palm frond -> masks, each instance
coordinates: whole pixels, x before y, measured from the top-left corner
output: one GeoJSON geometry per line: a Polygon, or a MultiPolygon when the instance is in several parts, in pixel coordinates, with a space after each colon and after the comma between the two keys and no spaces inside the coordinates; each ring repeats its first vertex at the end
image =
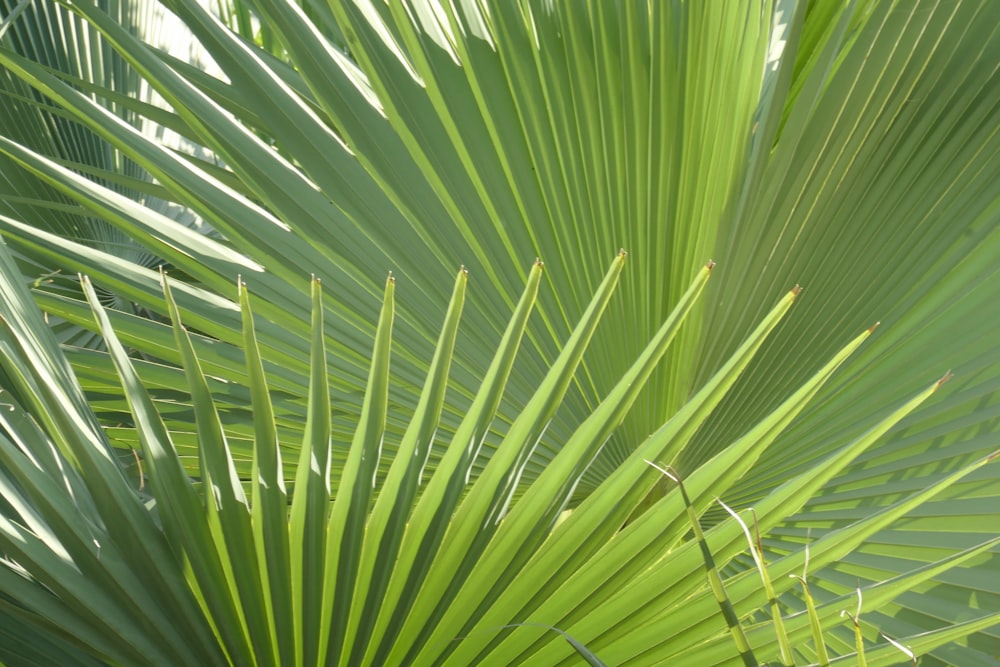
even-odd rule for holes
{"type": "MultiPolygon", "coordinates": [[[[323,278],[326,362],[330,371],[332,492],[352,464],[349,450],[370,381],[370,357],[387,269],[405,294],[395,306],[393,374],[386,398],[383,481],[420,399],[451,291],[443,277],[464,261],[473,282],[461,316],[469,337],[456,347],[440,421],[442,442],[460,433],[484,378],[502,374],[504,389],[476,409],[497,416],[488,429],[476,423],[478,459],[430,444],[427,473],[442,465],[480,480],[509,438],[534,445],[523,461],[505,449],[496,466],[519,469],[517,498],[534,506],[529,486],[558,474],[573,480],[570,507],[585,507],[610,487],[658,504],[663,492],[625,483],[643,442],[666,423],[677,427],[773,305],[775,295],[797,282],[806,286],[795,314],[781,323],[704,411],[661,454],[689,480],[785,405],[857,332],[882,321],[865,346],[779,429],[723,494],[731,506],[756,506],[899,415],[884,440],[809,487],[811,497],[768,529],[766,553],[779,558],[878,515],[895,517],[815,573],[809,584],[818,604],[950,558],[993,537],[998,486],[995,468],[978,469],[904,516],[890,509],[996,449],[1000,311],[996,308],[1000,210],[997,60],[1000,10],[994,2],[893,2],[559,3],[330,3],[254,2],[236,32],[195,0],[164,1],[220,70],[212,75],[163,51],[98,2],[67,3],[77,24],[164,102],[159,104],[56,65],[12,43],[27,12],[11,23],[0,50],[12,118],[36,118],[24,132],[3,124],[0,152],[11,161],[0,228],[12,249],[71,275],[79,272],[161,322],[108,312],[120,340],[146,357],[132,364],[189,474],[204,477],[204,457],[191,425],[200,411],[182,380],[191,356],[174,342],[157,271],[37,225],[38,212],[101,220],[177,268],[172,294],[209,387],[237,478],[251,478],[262,426],[251,395],[262,390],[260,372],[244,366],[242,310],[231,284],[241,273],[255,293],[255,337],[273,397],[274,423],[286,478],[301,476],[316,345],[308,272],[323,278]],[[616,428],[583,460],[561,454],[653,338],[709,256],[720,263],[700,302],[693,305],[616,428]],[[630,268],[572,377],[559,382],[557,410],[518,425],[605,276],[596,268],[614,248],[628,247],[630,268]],[[545,281],[516,365],[489,368],[526,281],[545,281]],[[39,109],[121,160],[96,164],[45,140],[39,109]],[[157,197],[219,232],[207,239],[120,191],[149,175],[157,197]],[[956,378],[910,417],[893,412],[916,388],[951,369],[956,378]],[[172,128],[198,149],[182,155],[139,130],[135,120],[172,128]],[[533,254],[547,261],[542,275],[522,261],[533,254]]],[[[894,637],[916,636],[996,606],[997,551],[992,547],[965,566],[883,606],[872,620],[894,637]]],[[[139,447],[139,429],[106,353],[70,350],[74,371],[115,443],[139,447]]],[[[98,331],[79,295],[35,290],[48,313],[98,331]]],[[[942,660],[983,660],[1000,654],[995,628],[938,654],[942,660]]],[[[702,500],[707,539],[729,522],[726,513],[702,500]]],[[[411,620],[407,643],[443,635],[411,620]]],[[[588,645],[595,633],[539,618],[588,645]]],[[[737,571],[753,566],[727,551],[717,558],[737,571]]],[[[854,631],[845,625],[838,648],[854,646],[854,631]]],[[[439,492],[452,503],[462,488],[444,484],[439,492]]],[[[521,627],[506,634],[530,638],[544,630],[521,627]]]]}

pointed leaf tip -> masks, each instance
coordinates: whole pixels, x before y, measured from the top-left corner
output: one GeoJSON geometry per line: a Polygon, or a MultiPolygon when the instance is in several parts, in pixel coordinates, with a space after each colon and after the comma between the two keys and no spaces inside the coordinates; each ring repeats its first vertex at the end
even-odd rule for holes
{"type": "Polygon", "coordinates": [[[950,380],[954,376],[952,372],[948,371],[942,378],[938,380],[936,388],[940,388],[944,384],[950,380]]]}

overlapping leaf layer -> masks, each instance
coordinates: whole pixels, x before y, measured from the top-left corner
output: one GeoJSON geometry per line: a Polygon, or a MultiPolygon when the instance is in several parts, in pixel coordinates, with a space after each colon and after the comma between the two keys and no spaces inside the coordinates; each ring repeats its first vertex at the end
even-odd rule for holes
{"type": "MultiPolygon", "coordinates": [[[[739,659],[717,613],[691,614],[695,604],[713,605],[695,543],[679,543],[688,526],[678,494],[658,492],[643,455],[682,473],[751,644],[771,646],[770,622],[746,616],[765,603],[738,525],[711,501],[758,509],[772,570],[799,572],[805,543],[814,542],[810,590],[831,625],[860,580],[872,610],[860,616],[869,642],[952,626],[973,638],[934,650],[937,660],[989,665],[1000,653],[991,610],[999,607],[996,467],[977,468],[998,445],[1000,161],[1000,9],[994,2],[759,2],[235,3],[223,22],[194,0],[163,1],[213,67],[172,56],[138,25],[146,4],[37,1],[2,27],[0,229],[19,262],[5,267],[10,403],[5,519],[5,611],[40,633],[62,630],[117,662],[275,661],[377,661],[569,660],[574,648],[542,626],[558,627],[614,664],[739,659]],[[793,313],[768,336],[750,334],[796,281],[807,287],[793,313]],[[60,327],[69,346],[58,352],[16,284],[36,277],[33,299],[60,327]],[[951,368],[956,377],[922,409],[903,419],[903,402],[951,368]],[[620,245],[631,251],[616,297],[598,266],[620,245]],[[99,324],[70,278],[79,271],[106,295],[99,324]],[[72,600],[115,607],[117,616],[94,629],[72,600]],[[701,261],[720,262],[699,301],[688,291],[701,261]],[[877,319],[884,324],[846,361],[837,350],[877,319]],[[464,271],[452,293],[444,277],[461,261],[473,281],[466,300],[464,271]],[[255,294],[253,329],[247,331],[249,300],[232,287],[239,275],[255,294]],[[69,503],[89,519],[64,536],[69,503]],[[154,514],[135,496],[140,480],[156,498],[154,514]],[[147,582],[139,572],[144,559],[166,568],[147,582]],[[166,303],[157,261],[175,276],[166,303]],[[176,519],[205,506],[204,526],[176,519]],[[284,515],[285,481],[294,482],[290,518],[284,515]],[[391,268],[400,302],[382,289],[391,268]],[[383,580],[397,556],[411,567],[383,580]],[[253,546],[256,563],[227,557],[253,546]],[[870,433],[902,420],[875,445],[870,433]],[[116,585],[111,562],[132,573],[116,585]],[[172,642],[194,636],[190,655],[172,642]],[[464,335],[453,344],[461,302],[464,335]],[[844,364],[828,383],[828,359],[844,364]]],[[[854,630],[845,622],[826,634],[835,654],[854,650],[854,630]]],[[[784,576],[772,575],[786,613],[804,607],[784,576]]],[[[805,614],[788,620],[789,633],[809,636],[805,614]]]]}

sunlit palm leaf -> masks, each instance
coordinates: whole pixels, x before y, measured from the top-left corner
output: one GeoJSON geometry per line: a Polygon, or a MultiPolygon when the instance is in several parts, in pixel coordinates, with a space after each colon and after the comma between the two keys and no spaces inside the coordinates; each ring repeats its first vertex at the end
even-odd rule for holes
{"type": "MultiPolygon", "coordinates": [[[[869,344],[725,496],[736,504],[749,505],[884,418],[915,387],[951,368],[957,376],[934,402],[821,489],[794,520],[773,530],[766,545],[777,555],[886,506],[996,447],[1000,314],[996,306],[1000,228],[998,74],[1000,8],[994,3],[780,3],[777,12],[767,3],[593,3],[588,6],[498,3],[489,7],[334,3],[333,13],[352,53],[348,59],[292,3],[261,3],[260,16],[279,38],[291,67],[235,37],[194,2],[165,2],[191,29],[229,78],[223,83],[145,46],[94,5],[74,4],[174,108],[164,121],[221,158],[231,174],[210,161],[175,157],[27,59],[2,49],[0,61],[159,180],[171,199],[207,220],[227,238],[209,252],[151,213],[128,211],[96,187],[74,189],[72,198],[154,250],[173,244],[170,260],[204,287],[176,289],[179,312],[202,334],[192,340],[205,368],[229,383],[216,386],[238,469],[252,459],[246,370],[236,360],[243,341],[230,288],[238,265],[253,266],[262,357],[288,396],[276,409],[279,428],[301,434],[308,373],[308,293],[300,276],[314,271],[326,284],[333,403],[345,415],[358,415],[383,275],[392,268],[406,297],[398,305],[392,405],[415,406],[449,290],[441,278],[464,261],[476,286],[464,311],[469,342],[456,350],[452,395],[441,421],[446,431],[458,426],[527,275],[524,259],[536,253],[548,262],[539,312],[484,451],[489,454],[530,396],[602,277],[594,269],[612,248],[628,247],[633,265],[569,391],[523,474],[533,480],[625,370],[685,290],[697,264],[714,256],[718,275],[622,425],[611,437],[577,489],[585,497],[721,367],[780,290],[800,281],[807,287],[795,318],[782,325],[676,463],[686,473],[733,441],[809,377],[855,332],[883,320],[869,344]],[[248,259],[210,260],[228,246],[248,259]],[[788,42],[779,60],[770,49],[779,35],[788,42]]],[[[874,582],[978,544],[995,532],[998,479],[988,468],[953,486],[943,499],[879,534],[817,576],[810,590],[847,594],[858,577],[874,582]]],[[[903,633],[962,617],[962,609],[995,607],[998,558],[993,551],[967,573],[901,600],[892,620],[903,633]]],[[[68,272],[82,270],[137,303],[162,313],[158,276],[1,219],[11,243],[64,258],[68,272]]],[[[160,359],[179,364],[163,325],[122,320],[122,340],[160,359]]],[[[113,398],[99,407],[106,415],[123,411],[108,363],[74,355],[89,388],[113,398]]],[[[31,152],[5,142],[3,152],[63,188],[72,180],[31,152]]],[[[153,395],[174,400],[179,374],[150,366],[153,395]]],[[[46,308],[85,321],[80,307],[46,296],[46,308]]],[[[966,656],[999,654],[995,635],[985,635],[966,656]]],[[[387,451],[393,451],[404,427],[389,409],[387,451]]],[[[169,429],[184,430],[191,413],[163,410],[169,429]]],[[[352,426],[334,416],[335,442],[346,446],[352,426]]],[[[285,458],[290,476],[298,458],[294,436],[285,458]]],[[[346,459],[334,449],[335,470],[346,459]]]]}
{"type": "MultiPolygon", "coordinates": [[[[123,98],[141,102],[147,112],[155,95],[128,62],[103,41],[97,31],[71,12],[53,2],[24,2],[23,15],[12,16],[3,43],[18,53],[77,82],[82,88],[101,91],[100,103],[124,122],[175,148],[184,144],[152,118],[117,102],[123,98]]],[[[47,101],[7,70],[0,72],[0,113],[4,135],[53,157],[56,161],[77,170],[120,195],[159,212],[184,225],[205,227],[190,212],[169,203],[170,195],[150,181],[149,175],[131,160],[47,101]]],[[[42,229],[49,230],[142,266],[155,267],[165,262],[155,251],[134,242],[126,231],[95,217],[29,173],[19,169],[4,155],[0,167],[0,211],[42,229]]],[[[158,44],[169,44],[170,22],[157,2],[112,3],[108,8],[126,28],[158,44]]],[[[25,275],[47,291],[78,294],[75,275],[59,262],[28,254],[19,257],[25,275]]],[[[91,331],[54,317],[53,322],[63,343],[88,347],[101,344],[91,331]]],[[[125,312],[136,307],[113,291],[100,291],[103,302],[125,312]]],[[[0,2],[0,16],[6,16],[16,3],[0,2]]]]}
{"type": "MultiPolygon", "coordinates": [[[[690,476],[690,493],[681,498],[675,488],[621,531],[616,529],[642,504],[655,479],[640,457],[667,457],[681,450],[789,310],[796,292],[781,299],[719,373],[564,521],[558,521],[580,476],[573,449],[595,452],[606,442],[606,421],[627,410],[709,275],[707,268],[619,386],[580,427],[558,460],[518,498],[514,484],[536,443],[533,436],[562,396],[621,273],[625,256],[619,254],[559,357],[481,475],[469,479],[477,442],[489,417],[536,294],[541,268],[537,264],[492,367],[457,437],[447,439],[447,455],[460,466],[439,465],[419,500],[390,474],[388,485],[372,485],[384,426],[395,283],[388,280],[365,399],[353,447],[330,502],[330,425],[320,290],[313,280],[313,343],[307,429],[290,513],[282,506],[283,491],[263,507],[265,488],[257,488],[252,509],[236,471],[211,393],[166,281],[163,286],[196,415],[202,476],[198,485],[185,475],[171,438],[86,279],[82,282],[120,377],[139,436],[153,503],[143,506],[109,450],[71,377],[47,389],[37,384],[67,368],[54,339],[30,304],[5,247],[0,247],[4,371],[15,380],[0,442],[0,496],[9,507],[0,523],[4,590],[0,610],[29,624],[31,633],[77,644],[88,656],[133,664],[437,664],[508,663],[557,664],[581,655],[591,664],[650,664],[715,647],[726,624],[698,607],[709,594],[695,541],[686,541],[682,505],[695,517],[749,467],[870,332],[856,338],[770,416],[690,476]],[[381,531],[383,501],[414,517],[434,517],[430,530],[381,531]],[[287,529],[289,539],[265,539],[287,529]]],[[[937,382],[886,417],[876,428],[765,497],[759,507],[762,529],[772,529],[941,385],[937,382]]],[[[929,487],[812,545],[812,561],[821,568],[856,547],[860,542],[996,457],[963,467],[929,487]]],[[[414,437],[436,421],[465,289],[464,270],[458,278],[427,392],[413,415],[414,437]]],[[[276,480],[277,442],[259,361],[252,351],[247,362],[258,395],[253,476],[263,484],[276,480]]],[[[864,589],[877,605],[995,545],[994,540],[908,577],[864,589]]],[[[706,531],[705,546],[726,564],[740,551],[744,528],[731,520],[706,531]]],[[[725,578],[741,624],[752,609],[755,582],[745,574],[725,578]]],[[[923,638],[923,651],[996,621],[998,614],[980,614],[974,622],[923,638]]],[[[801,548],[773,564],[779,594],[792,585],[784,575],[808,558],[801,548]]],[[[837,599],[812,615],[818,628],[828,633],[840,622],[837,599]]],[[[423,457],[396,458],[394,468],[415,481],[423,473],[423,457]]],[[[771,655],[776,643],[750,627],[755,653],[771,655]]],[[[249,350],[257,344],[247,298],[240,298],[249,350]]],[[[792,641],[801,642],[801,614],[784,619],[792,641]]],[[[0,645],[6,660],[15,658],[12,647],[0,645]]]]}

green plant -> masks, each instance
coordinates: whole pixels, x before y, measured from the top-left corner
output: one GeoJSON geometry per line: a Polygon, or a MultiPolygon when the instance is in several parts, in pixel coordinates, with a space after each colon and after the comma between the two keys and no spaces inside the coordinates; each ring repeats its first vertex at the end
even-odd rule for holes
{"type": "MultiPolygon", "coordinates": [[[[352,442],[372,389],[369,354],[377,338],[385,270],[392,269],[406,295],[396,307],[392,383],[386,385],[384,455],[364,469],[397,519],[429,490],[393,468],[421,399],[430,359],[450,356],[436,343],[448,291],[440,277],[462,260],[474,276],[435,441],[419,441],[436,476],[471,410],[524,284],[541,284],[536,315],[489,424],[476,425],[483,451],[462,461],[473,487],[496,488],[479,501],[508,518],[427,566],[440,580],[450,558],[462,558],[461,576],[489,577],[488,563],[516,554],[485,598],[523,602],[518,586],[537,588],[544,558],[567,558],[560,598],[491,612],[478,601],[449,612],[420,601],[404,628],[426,653],[455,650],[454,661],[529,649],[540,664],[567,659],[573,648],[555,633],[523,622],[556,627],[612,662],[740,660],[703,579],[694,543],[679,545],[685,512],[677,493],[654,490],[657,473],[635,458],[652,432],[709,406],[703,396],[783,290],[800,280],[808,288],[794,314],[776,328],[711,410],[654,458],[682,472],[736,609],[760,658],[778,654],[752,564],[741,556],[743,533],[711,500],[757,507],[783,612],[805,608],[781,573],[799,571],[807,534],[814,536],[811,589],[833,653],[853,652],[855,631],[837,617],[864,579],[865,622],[951,663],[996,657],[996,546],[996,471],[979,467],[996,447],[997,331],[998,157],[997,8],[993,3],[600,3],[572,7],[529,2],[437,8],[421,3],[258,3],[245,5],[269,36],[263,50],[251,25],[236,35],[195,2],[165,1],[225,73],[221,79],[146,44],[93,2],[69,4],[166,102],[155,107],[49,69],[9,47],[0,48],[0,64],[55,105],[25,95],[21,114],[60,114],[142,169],[115,177],[204,219],[219,236],[198,234],[92,179],[74,160],[2,131],[0,152],[88,216],[111,224],[180,272],[165,308],[160,275],[128,260],[44,230],[45,201],[5,192],[0,227],[22,264],[6,263],[6,318],[31,310],[16,284],[29,259],[48,272],[78,273],[163,322],[111,310],[99,328],[85,300],[37,286],[31,295],[42,310],[142,353],[131,362],[166,429],[187,472],[197,480],[255,480],[261,441],[254,391],[263,381],[244,361],[243,317],[231,284],[241,274],[255,296],[255,337],[266,372],[284,475],[297,480],[310,474],[299,463],[315,426],[318,312],[303,275],[321,276],[330,385],[333,496],[359,474],[352,442]],[[589,423],[686,293],[693,267],[712,256],[721,264],[666,350],[602,437],[568,451],[579,425],[589,423]],[[606,278],[594,269],[619,244],[630,249],[630,267],[586,353],[567,340],[606,278]],[[951,367],[957,376],[931,405],[903,421],[873,450],[868,435],[903,418],[905,397],[951,367]],[[108,100],[201,146],[194,157],[170,150],[108,111],[108,100]],[[719,471],[732,443],[767,442],[738,478],[694,486],[699,471],[719,471]],[[549,526],[565,504],[578,545],[556,549],[522,515],[549,526]],[[591,513],[611,487],[629,498],[604,522],[591,513]],[[879,318],[886,323],[847,361],[839,348],[879,318]],[[690,568],[659,589],[639,564],[690,568]],[[599,595],[573,586],[609,568],[599,595]],[[203,377],[218,416],[218,429],[205,400],[192,402],[203,377]],[[562,379],[556,393],[535,392],[554,367],[562,379]],[[226,451],[234,467],[209,471],[209,455],[226,451]],[[190,326],[191,351],[165,320],[190,326]],[[545,259],[549,270],[524,269],[531,252],[545,259]],[[349,55],[330,45],[333,34],[343,35],[349,55]],[[772,507],[792,487],[797,502],[772,507]],[[844,365],[827,383],[829,358],[844,365]]],[[[120,355],[52,345],[34,315],[19,330],[5,369],[16,399],[39,423],[63,457],[67,489],[82,489],[113,473],[85,470],[82,455],[62,440],[86,423],[91,449],[133,448],[144,471],[152,466],[135,404],[140,396],[120,355]],[[56,377],[64,397],[41,406],[30,401],[56,377]],[[26,353],[35,338],[46,340],[43,353],[26,353]]],[[[177,554],[164,550],[156,562],[208,659],[246,657],[264,637],[230,614],[238,574],[212,603],[196,567],[177,569],[177,554]]],[[[56,629],[18,606],[33,581],[6,570],[4,608],[27,635],[56,629]]],[[[302,603],[294,628],[315,637],[344,599],[302,603]]],[[[20,537],[42,498],[15,490],[5,554],[20,537]]],[[[92,503],[148,524],[132,490],[109,483],[105,492],[130,510],[92,503]]],[[[356,532],[366,512],[363,493],[343,520],[356,532]]],[[[810,634],[805,613],[785,619],[792,638],[810,634]]],[[[867,662],[899,660],[897,649],[876,649],[867,662]]],[[[265,656],[284,656],[277,630],[265,656]]],[[[347,572],[350,587],[377,581],[347,572]]],[[[382,569],[359,555],[350,567],[382,569]]],[[[234,533],[211,543],[224,554],[234,533]]],[[[226,525],[209,512],[205,531],[226,525]]]]}
{"type": "MultiPolygon", "coordinates": [[[[715,616],[691,612],[708,598],[699,558],[731,557],[741,550],[742,529],[732,521],[720,524],[694,542],[684,542],[688,515],[697,527],[697,515],[742,477],[871,331],[865,331],[765,419],[694,472],[680,494],[668,494],[621,529],[657,481],[644,460],[676,457],[722,399],[791,306],[797,290],[784,297],[722,369],[564,520],[558,521],[583,470],[630,408],[709,279],[707,266],[643,353],[519,498],[516,481],[535,442],[553,415],[611,297],[626,257],[621,253],[558,357],[482,472],[469,484],[476,449],[494,415],[539,288],[542,269],[537,263],[476,397],[419,494],[417,490],[442,407],[468,278],[461,270],[420,400],[382,485],[374,486],[386,419],[395,280],[388,280],[357,428],[330,501],[331,428],[320,281],[312,281],[312,343],[307,417],[290,510],[278,450],[277,429],[247,292],[241,286],[239,299],[255,421],[249,494],[239,476],[205,375],[166,281],[164,291],[195,412],[201,479],[193,483],[182,467],[171,438],[87,279],[83,284],[129,403],[155,503],[145,505],[124,476],[55,343],[21,285],[3,280],[4,354],[11,396],[2,425],[3,498],[9,505],[0,539],[12,567],[4,570],[5,612],[34,636],[62,638],[105,660],[123,664],[387,664],[558,663],[580,645],[552,640],[542,620],[552,619],[609,653],[614,664],[651,664],[665,660],[723,661],[733,648],[720,640],[715,616]]],[[[761,499],[758,509],[765,531],[783,520],[937,388],[937,382],[871,431],[761,499]]],[[[813,565],[823,566],[988,462],[984,457],[921,491],[811,544],[813,565]]],[[[896,580],[864,588],[875,605],[1000,543],[998,537],[896,580]]],[[[919,638],[918,651],[997,622],[995,613],[919,638]]],[[[759,604],[759,586],[745,573],[729,579],[729,592],[743,613],[759,604]]],[[[844,599],[830,600],[817,611],[807,596],[816,629],[838,622],[844,599]]],[[[805,553],[799,549],[771,565],[772,574],[798,568],[805,553]]],[[[783,621],[792,642],[810,627],[799,614],[783,621]]],[[[761,640],[766,622],[757,624],[757,652],[775,653],[774,638],[761,640]]],[[[876,650],[867,656],[871,664],[891,664],[897,655],[876,650]]],[[[727,599],[727,621],[739,629],[739,614],[727,599]]],[[[0,255],[6,277],[17,271],[6,252],[0,255]]],[[[739,649],[751,665],[747,636],[740,632],[739,649]]],[[[713,565],[712,592],[721,596],[722,581],[713,565]]],[[[786,592],[792,583],[782,576],[773,590],[786,592]]],[[[54,660],[43,642],[35,654],[54,660]]]]}
{"type": "MultiPolygon", "coordinates": [[[[154,184],[148,173],[119,151],[50,106],[25,83],[5,69],[0,72],[0,116],[5,117],[3,136],[53,157],[108,188],[193,229],[204,228],[203,222],[186,209],[172,205],[162,188],[154,184]]],[[[0,14],[4,14],[4,44],[38,64],[56,69],[80,83],[147,105],[155,100],[155,93],[115,50],[99,44],[99,37],[83,20],[46,3],[28,2],[0,4],[0,14]],[[53,39],[54,32],[61,32],[66,39],[53,39]],[[13,4],[11,14],[4,10],[13,4]]],[[[164,260],[131,239],[125,231],[88,213],[57,190],[19,168],[4,156],[0,162],[5,177],[0,184],[0,211],[16,219],[30,220],[36,227],[151,269],[164,265],[164,260]]],[[[163,8],[152,2],[137,2],[118,5],[116,17],[129,29],[159,43],[165,42],[163,32],[170,32],[163,8]]],[[[188,144],[146,116],[106,98],[99,102],[112,114],[141,133],[175,150],[197,151],[197,146],[188,144]]],[[[48,291],[79,296],[74,274],[61,272],[62,267],[18,253],[23,272],[48,291]]],[[[61,321],[55,315],[51,320],[61,342],[77,347],[88,347],[100,344],[92,331],[61,321]]],[[[119,310],[149,317],[156,316],[112,291],[99,290],[103,303],[119,310]]]]}

